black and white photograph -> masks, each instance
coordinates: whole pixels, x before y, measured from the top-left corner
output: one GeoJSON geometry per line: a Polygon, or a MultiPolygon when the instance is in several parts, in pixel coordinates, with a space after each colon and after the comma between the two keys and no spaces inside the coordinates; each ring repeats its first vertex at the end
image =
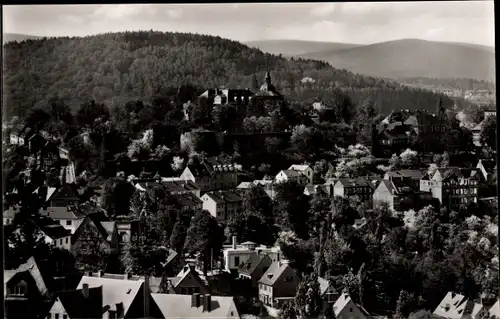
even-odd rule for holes
{"type": "Polygon", "coordinates": [[[2,4],[2,164],[4,319],[500,319],[500,289],[497,169],[497,139],[494,0],[475,1],[191,3],[119,4],[2,4]]]}

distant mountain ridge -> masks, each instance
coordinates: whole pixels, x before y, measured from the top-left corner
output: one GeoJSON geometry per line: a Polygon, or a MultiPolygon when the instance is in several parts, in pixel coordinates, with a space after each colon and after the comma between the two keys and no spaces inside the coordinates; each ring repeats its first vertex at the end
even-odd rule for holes
{"type": "Polygon", "coordinates": [[[44,38],[40,36],[26,35],[27,34],[10,33],[3,33],[2,38],[2,43],[6,43],[15,41],[20,42],[26,40],[30,40],[28,39],[34,40],[44,38]]]}
{"type": "Polygon", "coordinates": [[[279,40],[257,41],[247,42],[251,46],[258,46],[262,51],[277,54],[281,53],[286,56],[294,56],[325,61],[340,69],[345,69],[352,72],[376,77],[397,79],[398,78],[423,77],[434,78],[470,78],[487,81],[495,81],[495,48],[490,46],[456,42],[440,42],[417,39],[403,39],[366,45],[306,41],[292,40],[279,40]]]}
{"type": "Polygon", "coordinates": [[[263,40],[261,41],[252,41],[244,42],[247,46],[257,48],[264,52],[272,54],[281,54],[285,56],[292,56],[304,54],[308,52],[313,52],[334,51],[355,48],[363,45],[349,43],[329,42],[308,41],[300,40],[263,40]]]}

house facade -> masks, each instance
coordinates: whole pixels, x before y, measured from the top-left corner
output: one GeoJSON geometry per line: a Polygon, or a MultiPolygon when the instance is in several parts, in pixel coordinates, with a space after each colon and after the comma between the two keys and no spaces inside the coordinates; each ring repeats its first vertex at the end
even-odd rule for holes
{"type": "Polygon", "coordinates": [[[441,318],[466,318],[477,319],[488,318],[488,310],[482,305],[473,301],[468,299],[462,295],[454,292],[448,292],[447,294],[436,308],[433,313],[436,317],[441,318]]]}
{"type": "Polygon", "coordinates": [[[422,191],[431,193],[433,197],[438,199],[442,205],[449,207],[460,209],[465,208],[472,202],[477,203],[478,197],[478,179],[476,174],[472,174],[473,170],[454,167],[448,168],[439,168],[430,179],[421,179],[420,190],[422,191]]]}
{"type": "Polygon", "coordinates": [[[233,191],[213,191],[205,193],[201,198],[202,204],[203,209],[208,211],[215,218],[226,221],[231,216],[241,212],[243,208],[243,198],[239,192],[233,191]]]}
{"type": "Polygon", "coordinates": [[[341,319],[365,319],[369,318],[368,313],[360,306],[355,303],[347,293],[342,293],[333,306],[336,318],[341,319]]]}
{"type": "Polygon", "coordinates": [[[91,215],[88,215],[81,224],[72,237],[71,253],[76,254],[80,253],[91,254],[95,254],[99,252],[105,253],[109,253],[113,250],[118,249],[118,241],[119,243],[118,231],[116,227],[116,222],[102,221],[91,215]]]}
{"type": "Polygon", "coordinates": [[[309,179],[301,172],[296,170],[281,170],[275,177],[275,182],[278,183],[283,183],[291,181],[307,184],[309,183],[309,179]]]}
{"type": "Polygon", "coordinates": [[[373,194],[379,180],[370,180],[363,177],[359,177],[354,179],[341,178],[334,184],[333,189],[333,196],[348,197],[352,197],[357,196],[361,201],[366,202],[371,202],[373,194]]]}
{"type": "Polygon", "coordinates": [[[296,273],[288,264],[278,261],[272,263],[258,282],[259,288],[259,300],[265,305],[274,308],[278,308],[283,304],[284,300],[295,297],[298,284],[300,280],[296,273]]]}
{"type": "Polygon", "coordinates": [[[274,247],[260,246],[252,242],[246,242],[239,245],[238,246],[236,236],[232,236],[232,245],[228,247],[224,247],[223,251],[224,267],[226,271],[230,272],[232,271],[237,272],[241,264],[245,263],[255,253],[259,254],[268,255],[273,262],[281,261],[281,250],[279,246],[274,247]]]}
{"type": "Polygon", "coordinates": [[[195,293],[206,294],[210,292],[207,287],[201,279],[194,268],[193,266],[185,265],[179,273],[174,277],[168,278],[169,283],[168,285],[170,293],[180,294],[187,295],[191,295],[195,293]]]}
{"type": "Polygon", "coordinates": [[[261,254],[254,252],[246,261],[240,264],[238,271],[239,278],[242,279],[251,280],[251,287],[258,287],[258,280],[262,277],[265,272],[270,266],[272,263],[272,259],[266,254],[261,254]]]}
{"type": "Polygon", "coordinates": [[[188,180],[194,182],[199,189],[201,193],[217,190],[233,189],[237,187],[237,174],[238,170],[234,164],[224,162],[216,158],[209,158],[201,161],[201,163],[191,164],[185,168],[180,177],[183,180],[188,180]]]}
{"type": "Polygon", "coordinates": [[[308,165],[292,165],[287,169],[290,170],[296,171],[298,172],[305,176],[308,180],[308,184],[310,185],[314,184],[314,170],[308,165]]]}

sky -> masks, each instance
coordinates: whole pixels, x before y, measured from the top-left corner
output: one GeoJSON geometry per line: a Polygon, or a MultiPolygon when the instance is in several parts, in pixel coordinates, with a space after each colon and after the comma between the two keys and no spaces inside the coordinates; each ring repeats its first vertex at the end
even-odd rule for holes
{"type": "Polygon", "coordinates": [[[317,41],[368,44],[405,38],[416,38],[434,41],[463,42],[494,46],[494,1],[447,1],[445,2],[427,2],[303,3],[278,3],[190,4],[132,4],[98,5],[11,5],[3,6],[3,30],[7,33],[17,33],[40,36],[82,36],[101,33],[130,30],[150,30],[197,33],[214,35],[243,42],[254,40],[290,39],[317,41]]]}

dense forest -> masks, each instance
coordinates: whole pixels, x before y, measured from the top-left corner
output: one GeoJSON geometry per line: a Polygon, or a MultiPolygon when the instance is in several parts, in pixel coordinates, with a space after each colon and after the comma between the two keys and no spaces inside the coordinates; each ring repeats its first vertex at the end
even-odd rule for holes
{"type": "MultiPolygon", "coordinates": [[[[256,89],[267,68],[272,72],[273,82],[282,93],[292,99],[301,101],[314,99],[329,103],[334,87],[347,91],[354,103],[359,103],[370,97],[381,113],[387,113],[394,108],[402,109],[433,108],[439,96],[428,91],[401,86],[397,83],[351,73],[345,70],[336,69],[324,62],[298,58],[286,58],[264,53],[257,49],[248,47],[238,42],[206,35],[145,31],[134,32],[111,33],[85,37],[75,37],[47,38],[7,43],[4,48],[4,104],[8,106],[7,116],[23,116],[31,108],[44,106],[55,97],[66,101],[74,111],[84,101],[95,100],[111,108],[124,105],[127,101],[136,100],[150,101],[168,89],[190,84],[202,91],[209,87],[225,86],[256,89]]],[[[453,102],[443,95],[444,104],[449,107],[453,102]]]]}
{"type": "Polygon", "coordinates": [[[415,85],[420,85],[426,87],[440,88],[462,90],[487,90],[493,92],[497,89],[494,83],[488,81],[472,79],[468,78],[433,78],[415,77],[413,78],[405,78],[399,79],[400,83],[415,85]]]}

